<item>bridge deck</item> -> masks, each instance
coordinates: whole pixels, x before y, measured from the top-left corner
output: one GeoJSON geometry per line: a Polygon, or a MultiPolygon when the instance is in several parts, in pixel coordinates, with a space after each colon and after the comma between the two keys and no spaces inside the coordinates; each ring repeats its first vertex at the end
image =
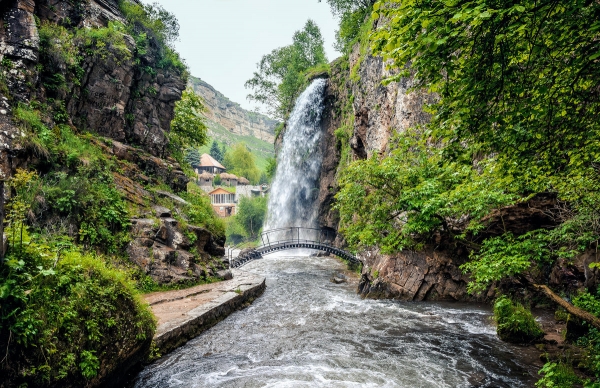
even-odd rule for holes
{"type": "Polygon", "coordinates": [[[307,240],[291,239],[293,240],[279,241],[263,245],[258,247],[242,256],[239,256],[235,258],[230,258],[230,268],[238,268],[254,260],[260,259],[264,256],[278,251],[296,249],[311,249],[329,253],[356,264],[360,264],[362,262],[353,255],[343,250],[333,246],[325,242],[307,240]]]}

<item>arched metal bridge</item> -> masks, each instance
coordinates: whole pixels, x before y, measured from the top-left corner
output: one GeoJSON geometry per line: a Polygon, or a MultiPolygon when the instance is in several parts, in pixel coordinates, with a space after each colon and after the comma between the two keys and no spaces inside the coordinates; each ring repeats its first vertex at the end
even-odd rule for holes
{"type": "Polygon", "coordinates": [[[280,251],[296,249],[309,249],[321,251],[335,255],[354,264],[361,264],[360,260],[350,253],[334,246],[335,233],[331,230],[299,227],[290,227],[268,230],[261,233],[261,237],[262,245],[254,248],[241,250],[239,254],[234,258],[234,253],[242,246],[237,246],[228,250],[228,256],[230,268],[239,268],[252,261],[263,258],[263,256],[280,251]]]}

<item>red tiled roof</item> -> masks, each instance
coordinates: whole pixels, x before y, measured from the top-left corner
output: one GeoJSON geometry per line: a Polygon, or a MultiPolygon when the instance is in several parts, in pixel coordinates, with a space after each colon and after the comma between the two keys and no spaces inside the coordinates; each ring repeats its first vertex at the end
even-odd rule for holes
{"type": "Polygon", "coordinates": [[[216,160],[211,156],[207,154],[203,154],[201,157],[201,161],[200,166],[203,167],[215,167],[220,168],[225,170],[225,167],[222,165],[216,160]]]}

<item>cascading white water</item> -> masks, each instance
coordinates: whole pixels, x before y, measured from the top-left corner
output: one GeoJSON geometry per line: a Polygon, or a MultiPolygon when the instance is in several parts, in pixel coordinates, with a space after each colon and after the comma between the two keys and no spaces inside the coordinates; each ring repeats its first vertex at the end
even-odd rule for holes
{"type": "Polygon", "coordinates": [[[282,147],[279,153],[277,161],[277,169],[269,197],[267,219],[263,230],[267,230],[293,226],[314,227],[316,223],[317,210],[314,203],[318,193],[318,182],[322,160],[321,142],[322,136],[321,119],[324,106],[324,94],[327,80],[319,79],[314,81],[298,98],[289,120],[287,129],[284,135],[282,147]]]}

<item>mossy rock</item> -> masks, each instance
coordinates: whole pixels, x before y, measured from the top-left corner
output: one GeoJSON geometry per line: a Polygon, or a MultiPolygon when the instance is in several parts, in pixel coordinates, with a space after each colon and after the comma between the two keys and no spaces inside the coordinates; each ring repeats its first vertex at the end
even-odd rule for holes
{"type": "Polygon", "coordinates": [[[535,320],[531,312],[519,303],[514,302],[506,296],[501,296],[496,301],[494,308],[494,314],[497,325],[497,334],[503,341],[522,344],[534,342],[543,338],[544,333],[540,326],[535,320]]]}

